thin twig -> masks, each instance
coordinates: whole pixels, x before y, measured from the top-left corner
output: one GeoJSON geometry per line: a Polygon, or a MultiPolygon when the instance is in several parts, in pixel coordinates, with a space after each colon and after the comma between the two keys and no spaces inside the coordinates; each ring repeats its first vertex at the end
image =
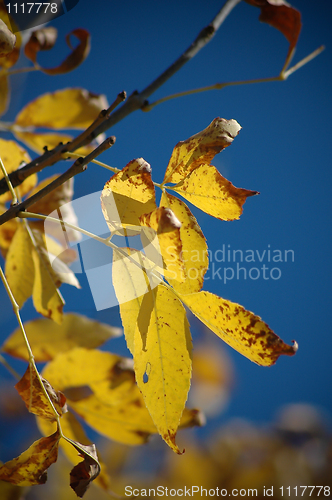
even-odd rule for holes
{"type": "Polygon", "coordinates": [[[70,168],[56,179],[35,194],[20,203],[11,206],[5,213],[0,216],[0,225],[17,216],[18,212],[23,211],[47,195],[68,180],[78,174],[86,170],[87,164],[97,156],[110,147],[115,143],[115,137],[111,136],[98,146],[97,148],[84,158],[78,158],[70,168]]]}
{"type": "Polygon", "coordinates": [[[192,59],[212,38],[230,13],[241,0],[227,0],[222,8],[208,26],[202,30],[187,50],[167,69],[141,92],[136,91],[131,94],[126,102],[113,113],[94,131],[97,135],[104,132],[133,112],[143,108],[147,104],[146,101],[149,97],[178,71],[180,70],[182,66],[192,59]]]}
{"type": "Polygon", "coordinates": [[[156,106],[169,100],[194,94],[214,90],[220,90],[229,86],[244,85],[277,81],[285,81],[290,75],[319,55],[326,47],[321,46],[289,69],[285,71],[290,61],[290,56],[287,60],[279,75],[274,77],[267,77],[255,79],[218,83],[212,85],[190,90],[185,91],[169,95],[146,105],[141,109],[144,111],[149,111],[156,106]]]}

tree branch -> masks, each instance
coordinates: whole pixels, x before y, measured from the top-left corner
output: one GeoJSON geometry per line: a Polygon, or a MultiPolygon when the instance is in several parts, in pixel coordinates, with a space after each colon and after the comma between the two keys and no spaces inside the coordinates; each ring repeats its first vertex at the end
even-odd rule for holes
{"type": "MultiPolygon", "coordinates": [[[[46,150],[44,154],[38,157],[23,167],[13,172],[8,175],[10,181],[13,187],[17,187],[19,185],[28,177],[34,173],[41,171],[46,167],[51,166],[61,160],[63,160],[63,155],[67,152],[72,152],[81,147],[90,143],[100,133],[96,133],[95,129],[106,120],[118,105],[126,99],[126,94],[123,90],[117,97],[110,107],[106,110],[102,110],[92,124],[72,141],[66,144],[60,144],[50,151],[46,150]]],[[[7,180],[4,178],[0,180],[0,195],[5,193],[9,189],[7,180]]]]}
{"type": "Polygon", "coordinates": [[[0,216],[0,225],[16,217],[18,212],[23,211],[47,195],[68,180],[78,174],[86,170],[88,163],[104,151],[112,146],[115,142],[115,137],[111,136],[98,146],[97,148],[84,158],[78,158],[68,170],[52,182],[35,194],[22,202],[11,206],[7,211],[0,216]]]}

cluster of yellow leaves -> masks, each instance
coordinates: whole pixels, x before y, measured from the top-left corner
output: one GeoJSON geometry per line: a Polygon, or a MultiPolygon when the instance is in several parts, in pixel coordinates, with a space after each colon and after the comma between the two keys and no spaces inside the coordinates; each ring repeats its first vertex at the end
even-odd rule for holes
{"type": "MultiPolygon", "coordinates": [[[[42,221],[34,222],[29,224],[25,221],[13,219],[0,226],[0,251],[6,258],[5,273],[10,287],[17,303],[21,307],[30,296],[32,296],[35,308],[40,313],[61,323],[64,301],[59,291],[59,287],[63,282],[79,288],[81,288],[74,274],[69,268],[67,264],[76,259],[76,252],[63,252],[64,248],[50,235],[44,235],[42,221]],[[49,257],[53,257],[52,266],[49,257]]],[[[52,211],[71,201],[73,194],[73,181],[71,180],[65,183],[38,202],[31,206],[32,212],[48,215],[52,211]]],[[[3,162],[8,173],[16,170],[22,162],[29,161],[28,153],[15,142],[0,139],[0,148],[3,162]]],[[[37,175],[35,174],[26,179],[18,188],[19,195],[23,197],[28,193],[33,194],[41,189],[53,180],[56,176],[50,178],[43,181],[37,186],[37,175]]],[[[6,193],[0,196],[0,213],[4,213],[11,194],[6,193]]],[[[69,235],[71,239],[77,239],[77,233],[71,231],[69,235]]],[[[0,179],[4,176],[1,172],[0,179]]]]}
{"type": "MultiPolygon", "coordinates": [[[[144,403],[143,398],[136,384],[131,360],[96,349],[106,341],[123,333],[120,329],[74,314],[66,314],[61,327],[47,319],[41,319],[29,322],[24,326],[37,363],[48,361],[40,377],[34,366],[30,364],[25,374],[15,386],[30,412],[36,414],[40,430],[46,437],[39,440],[21,455],[0,467],[0,479],[22,486],[46,482],[45,470],[56,461],[59,443],[69,459],[75,464],[77,460],[77,450],[83,456],[91,469],[87,484],[96,478],[98,485],[107,490],[110,484],[110,480],[105,469],[100,474],[100,465],[91,443],[87,437],[79,420],[78,416],[97,432],[115,441],[130,445],[142,444],[157,430],[144,403]],[[57,421],[56,416],[61,417],[61,428],[57,421]]],[[[17,329],[6,341],[1,351],[24,360],[29,360],[21,330],[17,329]]],[[[84,466],[79,464],[79,469],[74,469],[71,473],[73,488],[80,497],[85,492],[84,471],[80,470],[84,466]]],[[[186,409],[182,414],[181,427],[200,425],[201,419],[199,411],[186,409]]]]}
{"type": "Polygon", "coordinates": [[[121,228],[124,235],[138,234],[139,225],[144,252],[130,248],[113,250],[113,283],[119,303],[127,345],[133,356],[137,384],[143,395],[145,403],[160,434],[168,445],[177,453],[181,453],[175,441],[177,431],[190,387],[192,359],[192,345],[189,325],[184,306],[188,307],[210,330],[243,355],[262,366],[272,365],[281,354],[293,355],[297,347],[285,344],[260,318],[241,306],[203,290],[204,275],[208,267],[207,245],[201,228],[185,202],[167,193],[172,190],[208,214],[223,220],[234,220],[240,217],[245,199],[258,193],[235,187],[218,172],[211,162],[215,155],[231,144],[241,127],[236,121],[216,118],[206,129],[175,146],[161,186],[162,196],[158,208],[150,166],[142,158],[132,161],[120,172],[114,175],[105,185],[101,198],[103,214],[112,234],[119,234],[121,228]],[[193,248],[198,249],[200,258],[194,261],[185,258],[193,248]]]}

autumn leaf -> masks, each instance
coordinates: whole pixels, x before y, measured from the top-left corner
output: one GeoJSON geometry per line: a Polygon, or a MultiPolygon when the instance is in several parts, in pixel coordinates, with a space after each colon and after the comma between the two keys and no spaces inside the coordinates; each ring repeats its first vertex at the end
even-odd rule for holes
{"type": "MultiPolygon", "coordinates": [[[[78,448],[73,446],[73,443],[87,446],[93,445],[86,435],[83,427],[74,415],[69,411],[61,417],[61,428],[65,438],[60,440],[60,447],[63,451],[65,455],[72,464],[77,464],[78,452],[78,448]]],[[[110,489],[111,483],[111,479],[108,474],[106,465],[98,457],[98,461],[101,467],[101,470],[99,474],[94,480],[94,484],[107,491],[110,489]]],[[[48,435],[54,432],[56,425],[50,421],[37,417],[37,423],[40,430],[43,435],[48,435]]]]}
{"type": "Polygon", "coordinates": [[[274,364],[280,355],[284,354],[291,356],[295,354],[298,348],[296,341],[292,347],[286,344],[257,316],[251,312],[244,309],[241,305],[231,302],[206,291],[201,291],[197,293],[189,295],[182,295],[181,299],[188,308],[192,311],[195,316],[219,337],[240,353],[252,361],[262,366],[269,366],[274,364]]]}
{"type": "Polygon", "coordinates": [[[101,468],[98,460],[96,448],[94,444],[90,445],[81,445],[80,443],[76,443],[72,442],[73,446],[76,448],[80,455],[84,460],[75,466],[70,473],[70,485],[71,487],[79,497],[84,497],[83,496],[91,482],[99,475],[101,468]]]}
{"type": "Polygon", "coordinates": [[[16,117],[15,124],[21,127],[42,127],[59,130],[60,129],[84,129],[88,127],[98,115],[101,110],[107,108],[108,104],[105,96],[94,94],[82,88],[66,88],[68,89],[59,90],[52,93],[47,93],[40,96],[26,105],[16,117]]]}
{"type": "MultiPolygon", "coordinates": [[[[128,248],[121,248],[113,251],[112,281],[119,304],[121,317],[128,349],[134,356],[134,339],[137,320],[144,296],[150,290],[157,286],[161,279],[156,276],[152,273],[154,268],[141,252],[137,250],[128,248]],[[120,249],[126,254],[124,256],[120,249]],[[124,257],[128,254],[128,258],[124,257]]],[[[162,271],[163,264],[161,260],[159,269],[162,271]]]]}
{"type": "Polygon", "coordinates": [[[40,70],[49,75],[57,75],[72,71],[74,69],[82,63],[88,55],[90,50],[90,34],[85,30],[80,28],[74,30],[66,36],[66,41],[69,47],[72,48],[70,39],[72,35],[78,39],[79,43],[77,47],[73,49],[71,53],[59,66],[51,68],[44,68],[37,63],[37,55],[39,51],[50,50],[55,44],[57,36],[57,30],[53,27],[46,27],[33,32],[29,40],[25,46],[25,56],[34,63],[40,70]]]}
{"type": "MultiPolygon", "coordinates": [[[[0,249],[3,256],[6,257],[9,248],[13,238],[18,226],[18,223],[16,219],[11,219],[11,220],[1,225],[0,226],[0,249]]],[[[6,212],[7,209],[5,205],[0,203],[0,215],[6,212]]]]}
{"type": "Polygon", "coordinates": [[[118,231],[123,235],[123,228],[129,226],[140,226],[139,219],[141,215],[153,211],[156,207],[154,186],[151,177],[151,166],[142,158],[138,158],[128,163],[123,170],[113,176],[105,185],[101,196],[102,210],[107,224],[111,232],[118,231]]]}
{"type": "Polygon", "coordinates": [[[0,17],[0,58],[6,56],[11,53],[14,49],[16,42],[16,37],[11,31],[2,19],[0,17]]]}
{"type": "Polygon", "coordinates": [[[184,263],[182,257],[182,243],[180,235],[181,222],[176,217],[173,211],[169,208],[162,206],[149,213],[145,214],[140,217],[140,224],[144,227],[141,233],[141,237],[147,257],[151,260],[156,260],[155,255],[161,254],[163,262],[164,273],[167,279],[170,278],[182,283],[186,280],[184,263]],[[151,245],[145,244],[147,240],[151,245]],[[148,228],[152,229],[149,232],[148,228]],[[153,248],[153,253],[150,252],[153,248]]]}
{"type": "Polygon", "coordinates": [[[222,220],[234,220],[238,219],[242,213],[242,207],[245,202],[247,197],[258,194],[258,192],[240,188],[236,188],[233,184],[222,176],[215,167],[207,164],[202,164],[194,170],[181,182],[172,188],[176,192],[206,213],[222,220]]]}
{"type": "Polygon", "coordinates": [[[60,416],[67,411],[65,396],[59,391],[55,391],[54,389],[48,381],[42,377],[39,377],[34,367],[30,363],[24,375],[15,386],[19,394],[23,400],[29,412],[49,420],[54,421],[56,416],[48,398],[49,397],[57,413],[60,416]],[[48,397],[44,394],[46,390],[48,397]]]}
{"type": "Polygon", "coordinates": [[[261,8],[261,13],[259,19],[261,21],[269,24],[280,31],[287,39],[290,45],[286,60],[287,60],[290,54],[295,49],[302,26],[301,21],[301,15],[299,11],[283,0],[244,0],[249,4],[261,8]]]}
{"type": "Polygon", "coordinates": [[[44,484],[47,479],[47,470],[52,464],[56,462],[58,454],[58,448],[60,437],[59,431],[56,432],[50,436],[42,438],[36,441],[24,452],[20,456],[9,461],[0,467],[0,480],[6,481],[19,486],[28,486],[38,484],[44,484]]]}
{"type": "MultiPolygon", "coordinates": [[[[83,347],[89,349],[93,349],[99,346],[111,338],[116,337],[122,334],[122,329],[110,326],[94,320],[82,315],[71,313],[63,314],[63,320],[61,325],[44,318],[26,322],[24,326],[36,362],[45,362],[51,360],[59,353],[68,351],[76,347],[83,347]]],[[[2,351],[21,359],[28,360],[28,355],[25,343],[23,339],[21,330],[19,327],[8,337],[2,347],[2,351]]]]}
{"type": "Polygon", "coordinates": [[[20,53],[20,49],[22,41],[20,32],[12,18],[13,17],[9,17],[8,12],[2,0],[0,3],[0,49],[1,52],[0,57],[0,67],[7,69],[11,68],[18,60],[20,53]],[[14,31],[16,35],[13,34],[14,31]]]}
{"type": "MultiPolygon", "coordinates": [[[[25,149],[21,147],[18,143],[12,140],[7,140],[0,138],[0,145],[1,157],[6,170],[8,174],[19,169],[20,166],[31,161],[31,159],[29,155],[25,149]]],[[[37,174],[32,174],[17,188],[19,193],[21,197],[25,196],[28,192],[34,188],[37,183],[37,174]]],[[[10,200],[11,200],[11,194],[8,192],[0,195],[0,203],[3,204],[10,200]]],[[[0,179],[4,178],[2,171],[0,171],[0,179]]]]}
{"type": "Polygon", "coordinates": [[[191,371],[191,354],[192,346],[189,325],[184,308],[172,290],[160,284],[149,293],[144,295],[137,320],[134,341],[134,365],[137,384],[143,395],[145,403],[156,426],[161,436],[170,447],[177,453],[181,453],[175,441],[176,435],[187,397],[190,385],[191,371]]]}
{"type": "Polygon", "coordinates": [[[60,354],[44,368],[43,375],[53,385],[66,394],[68,406],[97,432],[113,440],[131,445],[137,445],[145,443],[150,435],[157,432],[154,424],[146,408],[142,397],[136,384],[131,360],[106,352],[77,348],[66,353],[60,354]]]}
{"type": "Polygon", "coordinates": [[[208,268],[208,256],[206,240],[201,229],[192,213],[184,202],[164,191],[160,202],[160,206],[170,208],[181,224],[179,231],[182,249],[181,250],[182,264],[184,267],[184,275],[186,278],[184,284],[166,275],[168,282],[172,285],[174,289],[180,293],[193,293],[199,291],[202,287],[205,273],[208,268]]]}
{"type": "Polygon", "coordinates": [[[216,154],[220,152],[231,144],[241,128],[239,124],[234,120],[228,120],[221,118],[215,118],[207,128],[184,141],[179,142],[175,147],[172,154],[165,173],[163,184],[169,182],[174,183],[178,183],[185,179],[191,172],[202,164],[209,164],[216,154]]]}
{"type": "MultiPolygon", "coordinates": [[[[40,96],[26,105],[17,116],[15,120],[15,124],[18,130],[14,131],[15,136],[20,140],[24,142],[32,149],[38,152],[42,152],[45,146],[51,149],[61,142],[66,143],[72,140],[72,136],[68,134],[45,132],[37,132],[31,131],[31,127],[38,128],[47,128],[52,130],[71,129],[86,129],[97,117],[101,110],[108,108],[108,103],[105,95],[98,95],[81,88],[68,88],[51,93],[47,93],[40,96]]],[[[82,154],[91,151],[91,145],[77,150],[78,154],[82,154]]]]}

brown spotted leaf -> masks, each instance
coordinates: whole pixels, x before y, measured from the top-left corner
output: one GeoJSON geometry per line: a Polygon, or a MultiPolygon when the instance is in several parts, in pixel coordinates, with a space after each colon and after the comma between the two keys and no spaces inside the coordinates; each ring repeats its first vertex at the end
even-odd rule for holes
{"type": "Polygon", "coordinates": [[[71,49],[71,44],[70,37],[74,36],[78,39],[79,43],[77,47],[73,48],[71,54],[58,66],[51,68],[45,68],[40,66],[37,62],[37,55],[39,51],[49,50],[54,46],[57,35],[55,28],[49,27],[34,31],[25,47],[25,55],[46,74],[55,75],[70,72],[82,63],[89,53],[90,49],[90,35],[85,29],[76,29],[74,30],[66,36],[66,42],[71,49]]]}
{"type": "Polygon", "coordinates": [[[167,276],[167,279],[173,288],[180,293],[193,293],[199,291],[203,287],[204,276],[208,266],[208,253],[206,241],[202,231],[196,219],[184,202],[164,191],[159,204],[172,210],[176,217],[181,222],[180,235],[182,246],[181,254],[183,263],[185,267],[185,274],[186,278],[184,284],[171,278],[171,276],[167,276]]]}
{"type": "Polygon", "coordinates": [[[301,22],[301,15],[299,11],[283,0],[244,0],[249,4],[261,8],[261,13],[259,19],[261,21],[271,25],[280,31],[286,38],[290,44],[287,58],[296,46],[302,25],[301,22]]]}
{"type": "Polygon", "coordinates": [[[184,179],[195,169],[203,163],[209,164],[216,154],[220,152],[231,144],[241,129],[240,125],[234,120],[228,120],[221,118],[215,118],[207,128],[184,141],[179,142],[175,147],[173,151],[165,173],[164,182],[179,183],[184,179]]]}
{"type": "Polygon", "coordinates": [[[123,170],[112,176],[110,180],[105,184],[101,197],[102,210],[107,224],[112,232],[116,229],[121,231],[123,227],[140,225],[139,219],[141,215],[153,211],[156,207],[154,186],[151,177],[151,166],[142,158],[138,158],[128,163],[123,170]]]}
{"type": "Polygon", "coordinates": [[[268,325],[252,312],[246,310],[240,305],[224,299],[206,291],[181,296],[182,301],[206,326],[229,345],[252,361],[262,366],[269,366],[274,364],[280,355],[284,354],[291,356],[295,354],[298,346],[295,341],[293,347],[286,344],[270,329],[268,325]]]}
{"type": "Polygon", "coordinates": [[[232,183],[223,177],[214,166],[206,164],[202,164],[193,171],[181,182],[176,185],[172,189],[201,210],[212,216],[222,220],[234,220],[239,219],[243,211],[242,207],[248,197],[259,194],[259,192],[235,187],[232,183]]]}
{"type": "Polygon", "coordinates": [[[55,391],[54,389],[48,381],[42,377],[39,378],[35,369],[30,363],[24,375],[21,379],[15,386],[15,387],[23,400],[29,412],[51,421],[55,420],[55,416],[54,411],[48,399],[45,394],[46,391],[53,404],[55,409],[60,416],[67,411],[66,400],[65,396],[59,391],[55,391]]]}
{"type": "Polygon", "coordinates": [[[173,211],[169,208],[162,206],[147,214],[140,216],[140,223],[144,228],[141,233],[141,237],[147,257],[153,262],[160,262],[160,256],[161,254],[163,264],[165,277],[168,279],[175,280],[181,283],[185,281],[186,271],[182,257],[182,243],[180,233],[181,223],[176,217],[173,211]],[[151,244],[146,246],[146,239],[151,244]]]}
{"type": "Polygon", "coordinates": [[[20,456],[9,461],[0,467],[0,480],[6,481],[19,486],[28,486],[38,484],[44,484],[47,479],[47,470],[52,464],[56,462],[58,454],[58,448],[60,437],[59,431],[47,437],[44,437],[36,441],[26,450],[20,456]]]}

